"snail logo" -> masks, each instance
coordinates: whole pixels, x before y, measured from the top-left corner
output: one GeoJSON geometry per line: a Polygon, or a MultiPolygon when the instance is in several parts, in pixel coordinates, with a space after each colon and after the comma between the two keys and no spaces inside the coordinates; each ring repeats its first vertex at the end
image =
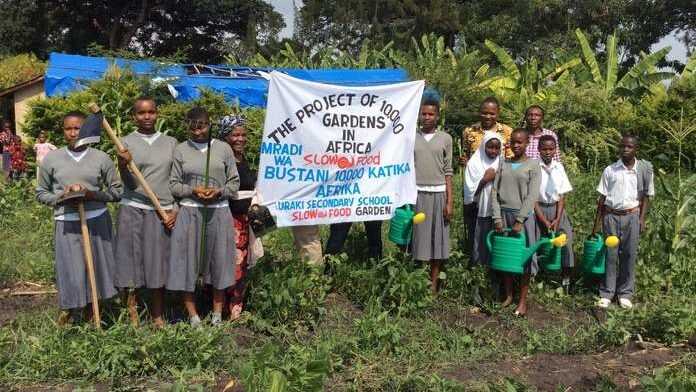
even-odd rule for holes
{"type": "Polygon", "coordinates": [[[353,162],[346,157],[345,156],[338,159],[337,164],[338,168],[343,169],[349,168],[353,166],[353,162]]]}

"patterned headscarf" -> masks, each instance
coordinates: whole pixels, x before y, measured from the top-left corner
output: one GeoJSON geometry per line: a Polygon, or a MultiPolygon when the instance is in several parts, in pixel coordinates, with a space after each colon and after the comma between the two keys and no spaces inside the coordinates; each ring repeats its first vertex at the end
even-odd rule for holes
{"type": "Polygon", "coordinates": [[[245,118],[241,115],[226,115],[220,119],[219,126],[219,138],[224,139],[227,135],[231,133],[235,127],[245,126],[246,122],[245,118]]]}

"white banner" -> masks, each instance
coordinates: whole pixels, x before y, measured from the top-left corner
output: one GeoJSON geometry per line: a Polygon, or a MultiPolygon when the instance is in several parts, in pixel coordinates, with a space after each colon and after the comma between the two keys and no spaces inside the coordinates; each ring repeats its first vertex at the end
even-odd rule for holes
{"type": "Polygon", "coordinates": [[[352,87],[323,84],[296,79],[278,72],[272,72],[269,86],[268,101],[261,146],[258,185],[264,203],[276,218],[278,226],[293,226],[390,219],[397,207],[408,203],[415,204],[417,195],[414,166],[414,146],[417,121],[424,84],[420,81],[378,86],[352,87]]]}

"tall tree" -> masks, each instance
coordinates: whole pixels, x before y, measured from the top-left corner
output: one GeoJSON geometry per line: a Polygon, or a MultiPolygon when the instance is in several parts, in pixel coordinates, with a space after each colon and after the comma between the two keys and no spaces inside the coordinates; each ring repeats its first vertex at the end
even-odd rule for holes
{"type": "Polygon", "coordinates": [[[0,43],[0,52],[34,51],[44,57],[49,50],[58,50],[73,53],[85,53],[90,45],[96,45],[106,50],[115,51],[129,50],[145,56],[167,57],[174,55],[196,62],[213,62],[221,60],[226,44],[233,40],[241,47],[254,51],[260,46],[274,42],[284,23],[281,15],[275,11],[271,5],[261,0],[57,0],[3,0],[0,9],[2,39],[0,43]],[[17,39],[11,42],[5,39],[5,35],[17,39]]]}

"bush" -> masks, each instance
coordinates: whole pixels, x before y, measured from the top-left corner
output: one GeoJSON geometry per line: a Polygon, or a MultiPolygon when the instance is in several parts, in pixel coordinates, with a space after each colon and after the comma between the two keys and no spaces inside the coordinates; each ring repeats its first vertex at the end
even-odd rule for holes
{"type": "Polygon", "coordinates": [[[46,63],[42,62],[34,54],[21,54],[5,58],[0,61],[0,91],[29,80],[44,73],[46,67],[46,63]]]}
{"type": "Polygon", "coordinates": [[[325,312],[324,302],[330,287],[330,279],[324,275],[320,267],[311,266],[297,259],[289,262],[279,263],[268,261],[263,262],[255,267],[249,280],[248,299],[248,308],[261,318],[277,326],[314,326],[316,322],[325,312]]]}

